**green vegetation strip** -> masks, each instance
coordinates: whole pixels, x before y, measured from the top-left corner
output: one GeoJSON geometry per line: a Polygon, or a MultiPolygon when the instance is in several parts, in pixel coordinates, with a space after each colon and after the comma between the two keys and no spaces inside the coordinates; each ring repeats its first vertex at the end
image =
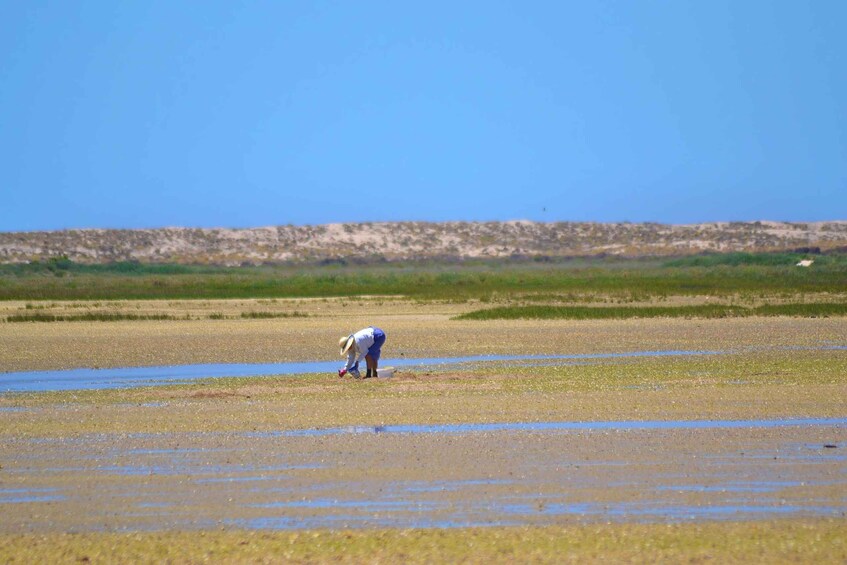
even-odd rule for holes
{"type": "Polygon", "coordinates": [[[485,309],[469,312],[453,318],[459,320],[530,319],[571,319],[575,320],[649,318],[666,317],[701,318],[718,318],[764,316],[822,317],[847,315],[847,303],[793,303],[791,304],[772,304],[749,308],[733,305],[709,305],[646,307],[598,307],[576,306],[546,306],[542,305],[514,306],[485,309]]]}
{"type": "Polygon", "coordinates": [[[812,258],[818,265],[830,265],[838,261],[841,255],[837,254],[831,255],[808,255],[796,253],[787,253],[783,252],[765,253],[733,252],[731,253],[716,253],[678,258],[666,261],[663,265],[671,267],[712,267],[724,265],[729,266],[795,266],[799,260],[812,258]]]}
{"type": "Polygon", "coordinates": [[[453,262],[387,263],[368,265],[291,265],[236,267],[137,264],[83,265],[62,259],[24,265],[0,265],[0,300],[159,299],[201,298],[207,299],[381,295],[400,295],[427,300],[453,300],[484,299],[517,293],[526,294],[553,293],[564,296],[590,294],[649,297],[678,296],[722,296],[769,293],[842,293],[847,286],[847,254],[817,255],[811,268],[795,267],[796,262],[807,257],[802,254],[729,254],[662,262],[654,259],[630,259],[606,258],[541,261],[494,260],[453,262]]]}
{"type": "Polygon", "coordinates": [[[240,314],[240,318],[255,319],[290,318],[302,318],[309,317],[308,314],[297,311],[291,313],[283,312],[273,312],[251,311],[249,312],[243,312],[240,314]]]}
{"type": "MultiPolygon", "coordinates": [[[[109,322],[117,321],[164,320],[188,320],[192,318],[188,315],[182,317],[166,314],[142,314],[98,312],[88,312],[77,314],[60,314],[32,313],[11,315],[6,318],[6,322],[64,322],[87,321],[109,322]]],[[[252,311],[240,313],[240,317],[246,319],[304,318],[309,317],[309,314],[296,311],[291,313],[285,312],[271,312],[252,311]]],[[[217,320],[229,318],[221,313],[213,313],[208,315],[208,319],[217,320]]]]}
{"type": "Polygon", "coordinates": [[[172,320],[187,319],[165,314],[153,314],[145,315],[143,314],[119,313],[86,312],[88,313],[60,315],[41,313],[21,314],[8,316],[6,322],[53,322],[76,321],[109,321],[140,320],[172,320]]]}

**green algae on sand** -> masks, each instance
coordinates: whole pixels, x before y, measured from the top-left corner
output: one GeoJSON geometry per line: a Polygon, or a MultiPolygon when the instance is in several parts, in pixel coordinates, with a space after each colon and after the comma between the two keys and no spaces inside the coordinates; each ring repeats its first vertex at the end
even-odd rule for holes
{"type": "Polygon", "coordinates": [[[616,562],[639,563],[843,563],[847,558],[847,529],[843,520],[782,520],[763,522],[683,524],[624,524],[552,527],[508,527],[457,529],[403,529],[281,532],[236,530],[124,533],[0,535],[0,562],[9,563],[92,563],[143,562],[195,563],[201,562],[246,563],[288,562],[297,563],[416,563],[431,562],[472,563],[511,563],[518,562],[551,563],[573,562],[586,563],[616,562]]]}

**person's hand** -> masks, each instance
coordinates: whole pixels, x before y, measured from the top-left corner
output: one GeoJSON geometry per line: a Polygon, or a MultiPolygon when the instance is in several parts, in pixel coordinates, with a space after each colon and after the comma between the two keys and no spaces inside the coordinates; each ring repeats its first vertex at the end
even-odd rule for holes
{"type": "Polygon", "coordinates": [[[338,370],[338,377],[340,378],[344,377],[347,373],[347,370],[344,368],[338,370]]]}

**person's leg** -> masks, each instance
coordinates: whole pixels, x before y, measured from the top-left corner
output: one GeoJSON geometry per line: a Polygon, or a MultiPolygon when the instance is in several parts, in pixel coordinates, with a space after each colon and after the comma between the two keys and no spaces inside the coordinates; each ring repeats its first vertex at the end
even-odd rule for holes
{"type": "Polygon", "coordinates": [[[372,371],[375,371],[375,363],[370,353],[364,357],[366,358],[365,359],[367,364],[367,369],[366,378],[368,378],[372,376],[372,371]]]}
{"type": "Polygon", "coordinates": [[[385,334],[380,328],[374,328],[374,336],[375,338],[373,346],[369,349],[369,356],[371,357],[372,369],[372,377],[378,377],[377,369],[379,360],[381,356],[381,348],[385,341],[385,334]]]}

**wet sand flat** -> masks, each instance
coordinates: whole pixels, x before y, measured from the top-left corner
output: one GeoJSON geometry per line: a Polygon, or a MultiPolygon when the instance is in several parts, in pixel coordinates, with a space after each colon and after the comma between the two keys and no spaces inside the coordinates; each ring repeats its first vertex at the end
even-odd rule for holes
{"type": "Polygon", "coordinates": [[[0,560],[10,563],[31,563],[41,561],[56,563],[168,562],[173,563],[219,562],[226,563],[509,563],[751,563],[843,563],[847,558],[847,541],[842,520],[802,520],[756,522],[716,522],[672,524],[599,524],[587,526],[505,527],[438,529],[323,530],[304,532],[281,532],[232,530],[195,532],[189,531],[77,534],[75,533],[5,535],[0,548],[0,560]]]}
{"type": "MultiPolygon", "coordinates": [[[[92,322],[0,323],[0,372],[99,367],[123,367],[207,363],[262,363],[334,360],[338,336],[372,324],[384,328],[389,336],[385,351],[386,358],[419,358],[476,355],[539,354],[581,354],[651,350],[706,350],[756,346],[815,346],[847,343],[847,322],[842,318],[753,318],[705,320],[691,319],[647,319],[583,321],[553,320],[505,320],[490,322],[451,320],[453,316],[479,307],[472,304],[421,304],[395,301],[326,299],[314,301],[292,301],[278,310],[308,314],[307,318],[92,322]]],[[[185,302],[148,306],[145,301],[134,301],[122,308],[133,312],[132,303],[155,312],[168,311],[177,316],[194,315],[198,306],[185,302]]],[[[239,312],[268,308],[257,301],[216,301],[204,307],[210,311],[239,312]]]]}
{"type": "Polygon", "coordinates": [[[828,446],[844,440],[845,422],[834,424],[767,427],[631,430],[614,427],[582,430],[403,433],[355,432],[331,435],[267,433],[90,434],[73,438],[6,440],[0,454],[5,463],[0,498],[4,513],[1,533],[171,530],[228,527],[275,530],[501,526],[620,522],[679,522],[847,516],[847,454],[828,446]]]}
{"type": "MultiPolygon", "coordinates": [[[[524,555],[551,562],[566,554],[577,560],[697,558],[844,561],[847,460],[847,360],[845,322],[840,319],[644,320],[589,322],[451,322],[448,314],[398,313],[389,320],[386,356],[534,353],[545,354],[613,352],[670,349],[730,351],[721,355],[563,360],[540,365],[401,369],[393,379],[342,380],[328,374],[206,380],[180,386],[0,395],[0,559],[115,560],[117,555],[192,561],[222,557],[236,561],[281,558],[310,561],[387,559],[413,561],[444,560],[513,561],[524,555]],[[743,426],[685,428],[685,422],[753,420],[743,426]],[[525,422],[527,428],[487,427],[454,430],[451,425],[525,422]],[[544,423],[585,423],[584,429],[537,428],[544,423]],[[832,420],[815,424],[791,424],[799,418],[832,420]],[[625,423],[666,422],[652,428],[625,423]],[[478,553],[467,549],[470,539],[478,540],[478,553]],[[422,432],[417,426],[449,426],[422,432]]],[[[246,362],[333,358],[315,339],[335,341],[339,320],[233,320],[0,325],[15,351],[0,353],[5,371],[69,367],[234,361],[246,362]],[[217,343],[230,349],[209,351],[217,343]]],[[[356,314],[342,322],[353,327],[365,320],[356,314]]]]}
{"type": "Polygon", "coordinates": [[[69,436],[101,432],[124,433],[262,431],[345,426],[373,426],[397,424],[445,424],[471,422],[754,419],[818,417],[843,417],[847,412],[847,350],[779,350],[710,356],[605,358],[556,365],[437,371],[400,371],[392,379],[353,380],[321,375],[202,380],[186,385],[123,389],[0,395],[0,417],[5,423],[3,435],[21,438],[69,436]]]}

